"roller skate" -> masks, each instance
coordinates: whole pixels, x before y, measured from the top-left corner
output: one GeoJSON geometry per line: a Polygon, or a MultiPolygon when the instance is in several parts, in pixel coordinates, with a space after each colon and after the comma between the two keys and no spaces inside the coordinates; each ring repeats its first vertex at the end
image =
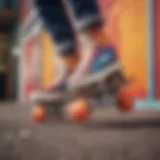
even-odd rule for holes
{"type": "Polygon", "coordinates": [[[96,47],[95,52],[89,55],[84,56],[82,63],[74,74],[70,78],[68,84],[69,91],[74,93],[73,102],[70,106],[70,111],[75,113],[71,115],[77,115],[71,118],[75,121],[85,121],[89,118],[91,114],[91,110],[96,107],[101,105],[106,106],[107,102],[106,101],[109,96],[114,97],[117,108],[121,111],[130,111],[133,106],[133,99],[129,90],[127,86],[127,80],[123,72],[123,67],[117,55],[116,50],[112,45],[108,43],[104,31],[100,29],[90,33],[96,41],[95,46],[96,47]]]}
{"type": "Polygon", "coordinates": [[[62,69],[58,72],[58,75],[54,81],[53,84],[48,87],[45,87],[32,93],[30,97],[30,99],[34,104],[34,106],[32,112],[32,117],[34,121],[42,123],[42,122],[49,121],[52,119],[57,120],[62,120],[65,118],[64,107],[69,95],[67,91],[67,83],[66,85],[67,80],[72,73],[73,71],[74,66],[76,66],[77,60],[77,58],[73,59],[72,56],[69,60],[69,58],[67,58],[67,62],[64,63],[69,65],[64,67],[61,66],[62,69]]]}
{"type": "Polygon", "coordinates": [[[31,97],[31,101],[34,102],[34,107],[32,111],[32,116],[35,121],[39,122],[43,122],[52,118],[56,119],[60,119],[62,118],[61,111],[61,105],[62,107],[65,100],[65,93],[66,87],[65,80],[66,76],[64,79],[58,82],[58,83],[59,84],[55,83],[50,87],[42,89],[38,91],[32,93],[31,97]]]}

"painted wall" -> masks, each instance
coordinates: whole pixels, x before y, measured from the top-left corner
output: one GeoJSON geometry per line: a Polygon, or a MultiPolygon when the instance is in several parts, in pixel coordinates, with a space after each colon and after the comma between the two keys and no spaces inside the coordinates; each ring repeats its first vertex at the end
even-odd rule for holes
{"type": "Polygon", "coordinates": [[[19,51],[19,57],[20,61],[19,66],[19,78],[18,76],[19,82],[19,87],[18,85],[19,91],[19,100],[24,101],[25,101],[29,98],[30,94],[34,89],[39,87],[40,80],[41,76],[41,67],[40,65],[41,61],[40,42],[41,24],[38,17],[37,17],[33,4],[33,0],[20,0],[20,10],[19,39],[19,43],[17,47],[19,51]]]}
{"type": "Polygon", "coordinates": [[[129,76],[134,78],[135,81],[132,86],[133,90],[138,97],[142,98],[146,96],[147,90],[147,83],[148,85],[147,78],[147,21],[146,14],[147,16],[146,9],[146,3],[145,5],[146,0],[140,0],[136,1],[132,0],[124,0],[123,4],[121,3],[122,4],[124,8],[121,9],[121,19],[120,26],[121,32],[120,30],[121,36],[121,45],[120,43],[121,48],[120,49],[121,57],[124,62],[126,72],[129,76]]]}
{"type": "MultiPolygon", "coordinates": [[[[131,87],[132,90],[137,97],[142,98],[146,97],[147,91],[147,55],[146,57],[147,51],[147,24],[146,19],[147,21],[146,14],[146,0],[136,0],[138,1],[132,0],[98,0],[103,14],[105,15],[106,21],[106,31],[114,45],[117,47],[121,59],[124,64],[125,68],[125,72],[127,76],[133,78],[134,82],[131,87]]],[[[47,85],[53,81],[53,75],[56,72],[54,68],[55,59],[53,57],[54,53],[53,52],[53,47],[50,38],[45,32],[43,35],[43,68],[44,66],[43,72],[43,76],[44,84],[48,84],[47,85]]]]}
{"type": "Polygon", "coordinates": [[[51,38],[48,33],[43,30],[42,33],[42,39],[41,43],[42,49],[42,82],[44,86],[47,86],[51,84],[55,76],[56,70],[54,64],[55,66],[55,59],[54,44],[51,39],[51,38]]]}
{"type": "Polygon", "coordinates": [[[100,0],[100,3],[102,7],[104,15],[105,15],[108,26],[106,26],[106,31],[107,29],[108,34],[116,47],[118,48],[121,59],[124,64],[125,68],[126,75],[134,79],[134,82],[131,87],[133,92],[134,92],[135,96],[142,98],[146,97],[147,89],[147,34],[147,19],[146,14],[147,16],[146,9],[146,0],[137,0],[139,1],[131,0],[100,0]]]}
{"type": "Polygon", "coordinates": [[[41,26],[39,23],[35,23],[35,25],[26,33],[28,34],[22,34],[27,32],[25,32],[25,31],[20,34],[20,42],[21,42],[18,47],[19,53],[20,64],[19,69],[19,92],[19,100],[24,101],[28,100],[29,97],[31,92],[35,89],[39,87],[40,83],[41,73],[41,60],[40,41],[40,30],[41,26]]]}
{"type": "Polygon", "coordinates": [[[159,100],[160,98],[160,2],[159,0],[155,0],[155,31],[156,43],[155,41],[156,45],[155,43],[156,57],[156,78],[157,90],[156,95],[159,100]]]}
{"type": "Polygon", "coordinates": [[[29,97],[32,91],[33,91],[40,86],[38,86],[39,80],[39,59],[40,61],[39,56],[39,36],[38,32],[34,34],[26,41],[26,42],[23,47],[23,68],[24,66],[23,70],[24,74],[23,75],[23,90],[24,98],[26,101],[29,97]]]}

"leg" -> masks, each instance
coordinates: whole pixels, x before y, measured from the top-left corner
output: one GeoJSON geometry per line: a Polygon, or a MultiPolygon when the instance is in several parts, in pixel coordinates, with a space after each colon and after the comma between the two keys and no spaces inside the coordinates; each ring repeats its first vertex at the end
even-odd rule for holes
{"type": "Polygon", "coordinates": [[[80,30],[90,35],[92,39],[98,43],[98,45],[106,45],[107,42],[108,44],[108,41],[104,30],[103,27],[104,20],[102,15],[101,15],[100,11],[96,2],[96,0],[69,0],[69,1],[71,5],[72,6],[76,21],[76,27],[80,30]]]}
{"type": "Polygon", "coordinates": [[[84,30],[90,28],[94,26],[102,26],[103,23],[103,19],[99,11],[99,9],[96,3],[96,0],[69,0],[70,3],[73,8],[74,13],[76,21],[76,27],[82,30],[84,30]]]}
{"type": "Polygon", "coordinates": [[[35,3],[38,10],[40,16],[43,20],[45,26],[48,30],[55,44],[56,48],[56,53],[62,57],[70,64],[71,64],[70,61],[71,61],[73,65],[75,63],[72,62],[74,58],[73,57],[76,57],[76,49],[77,45],[73,29],[68,19],[65,9],[61,0],[35,0],[35,3]],[[72,57],[73,58],[71,60],[70,57],[72,57]]]}

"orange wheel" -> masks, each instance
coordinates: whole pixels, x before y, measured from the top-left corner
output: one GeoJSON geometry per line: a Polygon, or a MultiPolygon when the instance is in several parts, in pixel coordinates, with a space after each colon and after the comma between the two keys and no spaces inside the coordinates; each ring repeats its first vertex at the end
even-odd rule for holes
{"type": "Polygon", "coordinates": [[[44,122],[46,114],[46,112],[44,108],[42,107],[44,106],[36,106],[32,111],[32,117],[34,121],[42,123],[43,122],[44,122]]]}
{"type": "Polygon", "coordinates": [[[75,101],[70,104],[69,109],[69,116],[70,116],[72,121],[76,122],[80,122],[88,120],[90,116],[89,105],[89,104],[88,100],[84,99],[79,99],[75,101]]]}
{"type": "Polygon", "coordinates": [[[130,111],[133,109],[133,105],[134,101],[133,97],[129,89],[125,88],[127,89],[122,89],[118,95],[117,98],[117,103],[119,104],[117,104],[120,110],[125,112],[130,111]]]}

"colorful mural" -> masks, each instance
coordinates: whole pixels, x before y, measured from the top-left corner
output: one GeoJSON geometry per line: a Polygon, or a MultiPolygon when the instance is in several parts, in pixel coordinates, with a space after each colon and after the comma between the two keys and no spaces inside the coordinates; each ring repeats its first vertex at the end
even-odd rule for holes
{"type": "Polygon", "coordinates": [[[102,11],[106,18],[107,23],[106,24],[106,29],[108,33],[109,36],[118,50],[120,55],[120,57],[124,65],[124,68],[127,76],[131,77],[134,81],[131,87],[134,94],[137,97],[143,98],[146,97],[147,89],[147,36],[146,5],[146,1],[144,0],[137,0],[139,1],[131,0],[99,0],[100,2],[100,6],[102,7],[102,11]]]}
{"type": "Polygon", "coordinates": [[[19,99],[23,101],[27,100],[28,99],[31,92],[40,85],[40,79],[41,71],[40,73],[41,68],[40,65],[41,61],[40,46],[40,42],[41,24],[38,17],[35,13],[36,13],[34,8],[33,7],[33,0],[27,0],[29,1],[21,0],[20,2],[21,8],[20,13],[20,25],[19,23],[20,28],[19,33],[19,43],[17,47],[19,51],[20,64],[19,69],[19,95],[19,99]]]}
{"type": "Polygon", "coordinates": [[[39,76],[37,68],[37,54],[39,53],[37,53],[39,45],[37,42],[39,41],[38,38],[39,40],[39,35],[33,35],[35,36],[31,36],[28,40],[24,46],[24,74],[25,72],[24,77],[24,98],[27,99],[29,98],[31,92],[36,89],[38,82],[39,76]]]}

